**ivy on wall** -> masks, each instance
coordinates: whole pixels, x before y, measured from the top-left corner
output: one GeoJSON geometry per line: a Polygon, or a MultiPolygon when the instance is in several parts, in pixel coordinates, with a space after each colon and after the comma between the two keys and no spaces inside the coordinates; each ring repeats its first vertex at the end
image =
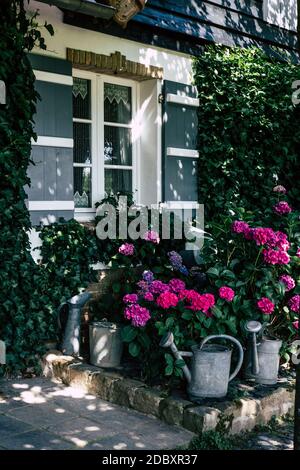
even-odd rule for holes
{"type": "Polygon", "coordinates": [[[219,46],[209,46],[200,57],[194,59],[194,75],[200,98],[199,119],[199,201],[205,204],[206,218],[213,218],[215,214],[224,213],[235,205],[249,209],[262,210],[268,203],[270,186],[278,179],[280,183],[287,187],[293,205],[299,206],[300,188],[297,179],[300,172],[299,146],[300,136],[300,107],[292,104],[292,83],[300,78],[300,67],[285,61],[280,61],[266,57],[262,51],[256,48],[248,49],[235,48],[229,49],[219,46]]]}
{"type": "MultiPolygon", "coordinates": [[[[24,189],[29,182],[27,175],[31,149],[31,138],[35,136],[33,128],[33,119],[37,97],[34,87],[34,76],[26,54],[36,45],[45,48],[45,43],[37,24],[35,14],[27,18],[22,0],[1,0],[0,5],[1,28],[0,33],[0,79],[6,83],[6,105],[0,105],[0,278],[0,338],[6,342],[7,350],[7,368],[0,367],[0,373],[24,370],[37,366],[37,354],[43,349],[43,341],[52,335],[47,324],[47,316],[52,314],[53,305],[49,301],[47,277],[43,276],[30,255],[28,237],[26,232],[30,227],[29,214],[25,203],[26,197],[24,189]]],[[[49,32],[53,33],[51,26],[44,24],[49,32]]]]}

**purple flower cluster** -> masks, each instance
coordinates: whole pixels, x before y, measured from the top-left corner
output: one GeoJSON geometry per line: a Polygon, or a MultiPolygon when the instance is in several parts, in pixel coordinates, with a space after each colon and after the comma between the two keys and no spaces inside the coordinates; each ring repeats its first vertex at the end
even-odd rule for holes
{"type": "Polygon", "coordinates": [[[183,261],[181,255],[175,251],[172,251],[168,253],[168,257],[172,267],[173,267],[174,270],[178,271],[182,274],[186,276],[190,273],[189,272],[187,268],[183,265],[183,261]]]}
{"type": "Polygon", "coordinates": [[[289,300],[288,305],[291,310],[295,312],[299,312],[300,308],[300,295],[295,295],[289,300]]]}
{"type": "Polygon", "coordinates": [[[273,208],[274,212],[278,214],[279,215],[284,215],[290,213],[292,210],[288,203],[285,201],[280,201],[276,204],[275,204],[273,208]]]}
{"type": "Polygon", "coordinates": [[[273,188],[273,192],[284,194],[286,194],[287,191],[285,187],[281,185],[278,185],[273,188]]]}
{"type": "Polygon", "coordinates": [[[149,230],[144,234],[143,239],[146,241],[148,241],[155,244],[159,244],[160,240],[159,234],[155,231],[151,230],[149,230]]]}
{"type": "Polygon", "coordinates": [[[148,321],[151,317],[150,313],[148,309],[137,304],[132,304],[125,308],[124,315],[126,319],[131,320],[132,325],[136,327],[144,327],[148,321]]]}
{"type": "Polygon", "coordinates": [[[134,253],[135,249],[133,244],[129,243],[123,243],[119,248],[119,253],[124,255],[127,256],[132,256],[134,253]]]}
{"type": "Polygon", "coordinates": [[[293,289],[295,288],[295,281],[291,276],[287,275],[282,275],[279,279],[280,282],[284,284],[286,292],[288,292],[293,289]]]}

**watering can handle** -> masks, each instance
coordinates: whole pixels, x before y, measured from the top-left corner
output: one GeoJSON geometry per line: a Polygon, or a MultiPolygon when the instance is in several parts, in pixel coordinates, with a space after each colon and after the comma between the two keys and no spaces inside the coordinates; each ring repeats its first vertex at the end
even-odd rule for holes
{"type": "Polygon", "coordinates": [[[209,341],[213,339],[226,339],[230,341],[235,344],[238,348],[239,352],[239,360],[237,365],[233,373],[229,376],[229,381],[233,380],[236,376],[241,368],[243,361],[244,354],[243,349],[240,342],[236,339],[233,337],[223,334],[225,335],[211,335],[205,338],[202,342],[200,346],[200,349],[209,341]]]}
{"type": "Polygon", "coordinates": [[[69,304],[66,302],[65,302],[63,303],[58,307],[57,312],[57,319],[58,327],[61,331],[62,330],[61,315],[63,308],[69,304]]]}

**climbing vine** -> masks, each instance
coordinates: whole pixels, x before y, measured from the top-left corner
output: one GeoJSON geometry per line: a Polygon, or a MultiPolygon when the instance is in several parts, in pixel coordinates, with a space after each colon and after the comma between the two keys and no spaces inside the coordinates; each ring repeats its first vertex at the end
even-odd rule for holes
{"type": "MultiPolygon", "coordinates": [[[[37,354],[43,350],[43,341],[52,335],[47,322],[47,316],[51,315],[53,307],[49,304],[48,281],[31,257],[27,232],[30,228],[30,219],[26,204],[26,187],[30,182],[27,175],[27,169],[30,161],[31,139],[35,137],[33,122],[36,102],[38,97],[34,87],[34,75],[26,54],[36,45],[45,50],[45,42],[37,22],[37,13],[30,16],[26,14],[23,0],[1,0],[0,5],[1,28],[0,33],[0,79],[6,83],[6,105],[0,105],[0,276],[0,338],[5,341],[7,348],[7,367],[0,367],[0,373],[22,371],[37,367],[37,354]]],[[[54,34],[51,25],[44,25],[50,34],[54,34]]]]}

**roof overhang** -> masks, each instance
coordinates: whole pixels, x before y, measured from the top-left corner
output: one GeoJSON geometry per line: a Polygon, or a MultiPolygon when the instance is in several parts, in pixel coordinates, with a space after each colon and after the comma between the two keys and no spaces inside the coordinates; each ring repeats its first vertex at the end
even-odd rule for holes
{"type": "Polygon", "coordinates": [[[114,16],[116,10],[111,6],[100,2],[95,0],[38,0],[40,2],[55,6],[62,9],[71,11],[81,13],[92,16],[97,18],[110,19],[114,16]]]}

